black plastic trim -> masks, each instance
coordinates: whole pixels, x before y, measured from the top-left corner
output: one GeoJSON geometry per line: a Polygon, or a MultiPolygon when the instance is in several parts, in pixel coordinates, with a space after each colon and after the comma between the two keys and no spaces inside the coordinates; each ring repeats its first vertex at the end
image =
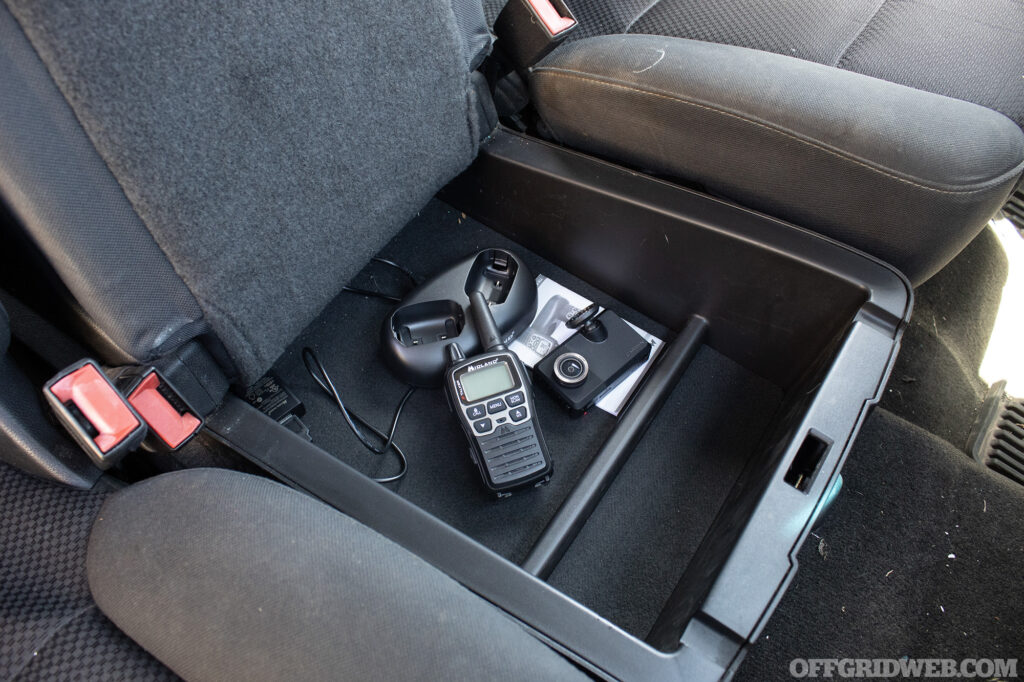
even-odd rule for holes
{"type": "Polygon", "coordinates": [[[656,652],[597,615],[495,553],[372,480],[266,416],[241,399],[229,394],[221,408],[207,420],[207,430],[214,438],[289,485],[302,490],[390,538],[536,630],[590,670],[605,677],[628,679],[659,679],[671,672],[671,658],[656,652]],[[610,671],[601,668],[602,651],[616,663],[610,671]],[[636,645],[648,651],[653,657],[632,655],[636,645]]]}
{"type": "Polygon", "coordinates": [[[681,329],[690,315],[699,314],[710,322],[707,344],[781,386],[790,388],[818,358],[817,351],[839,334],[859,310],[893,337],[910,311],[911,285],[898,271],[875,258],[817,234],[721,200],[502,128],[483,146],[475,163],[439,193],[440,198],[669,328],[681,329]]]}
{"type": "Polygon", "coordinates": [[[667,347],[619,418],[612,432],[537,540],[522,564],[524,570],[543,579],[547,579],[592,513],[698,351],[707,330],[707,321],[698,316],[690,319],[683,331],[667,347]]]}

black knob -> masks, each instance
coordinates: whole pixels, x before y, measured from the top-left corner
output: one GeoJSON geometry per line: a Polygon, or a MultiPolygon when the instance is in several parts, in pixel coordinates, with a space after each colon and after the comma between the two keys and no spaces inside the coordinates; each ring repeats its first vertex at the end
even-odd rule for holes
{"type": "Polygon", "coordinates": [[[577,329],[589,322],[599,314],[599,307],[595,304],[591,304],[580,310],[566,321],[566,326],[572,329],[577,329]]]}
{"type": "Polygon", "coordinates": [[[446,346],[447,359],[449,367],[454,365],[464,360],[465,360],[465,355],[459,344],[454,341],[446,346]]]}
{"type": "Polygon", "coordinates": [[[585,338],[595,343],[600,343],[607,339],[608,335],[607,330],[597,317],[601,311],[596,304],[592,304],[578,312],[566,322],[567,327],[574,329],[579,329],[579,333],[585,338]]]}

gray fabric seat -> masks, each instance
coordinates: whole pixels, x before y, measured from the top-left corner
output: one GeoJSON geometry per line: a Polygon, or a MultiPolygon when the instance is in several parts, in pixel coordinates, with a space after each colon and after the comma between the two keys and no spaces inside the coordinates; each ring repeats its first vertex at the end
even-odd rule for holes
{"type": "Polygon", "coordinates": [[[769,0],[753,3],[732,0],[566,0],[581,20],[581,30],[574,38],[621,33],[671,36],[750,48],[799,58],[982,105],[998,111],[1024,126],[1024,93],[1018,81],[1024,65],[1023,45],[1024,9],[1017,0],[994,0],[983,3],[948,0],[909,2],[905,0],[769,0]]]}
{"type": "Polygon", "coordinates": [[[994,0],[983,3],[948,0],[909,2],[905,0],[768,0],[752,3],[735,0],[566,0],[582,23],[572,39],[613,34],[644,34],[677,37],[749,48],[795,57],[982,105],[995,110],[1024,125],[1024,91],[1018,81],[1024,67],[1024,51],[1021,43],[1024,30],[1024,7],[1015,0],[994,0]]]}
{"type": "Polygon", "coordinates": [[[168,681],[179,679],[115,627],[99,611],[90,595],[85,568],[89,532],[106,496],[112,492],[101,487],[89,491],[71,490],[33,477],[0,462],[0,570],[0,680],[26,682],[37,680],[97,680],[168,681]]]}
{"type": "Polygon", "coordinates": [[[345,680],[406,679],[585,680],[585,675],[501,611],[400,546],[310,497],[262,478],[225,471],[200,469],[164,475],[135,485],[108,498],[98,516],[89,543],[87,562],[88,583],[98,606],[119,628],[186,680],[345,680]]]}
{"type": "Polygon", "coordinates": [[[921,4],[887,0],[744,3],[726,0],[699,3],[688,0],[568,0],[581,24],[571,38],[532,70],[531,87],[536,107],[555,138],[568,145],[668,176],[703,185],[711,191],[868,251],[898,266],[917,284],[927,279],[959,252],[979,231],[1012,191],[1024,166],[1024,81],[1024,5],[1018,2],[972,3],[943,0],[921,4]]]}

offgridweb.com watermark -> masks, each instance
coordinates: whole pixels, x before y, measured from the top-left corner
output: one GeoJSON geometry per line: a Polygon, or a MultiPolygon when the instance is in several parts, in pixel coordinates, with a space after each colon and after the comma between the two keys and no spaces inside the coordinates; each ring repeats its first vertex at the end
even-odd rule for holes
{"type": "Polygon", "coordinates": [[[914,659],[910,658],[892,659],[877,658],[873,659],[807,659],[797,658],[790,661],[789,672],[796,679],[835,678],[898,679],[903,678],[939,678],[962,679],[1009,679],[1017,677],[1017,659],[991,659],[987,658],[967,659],[914,659]]]}

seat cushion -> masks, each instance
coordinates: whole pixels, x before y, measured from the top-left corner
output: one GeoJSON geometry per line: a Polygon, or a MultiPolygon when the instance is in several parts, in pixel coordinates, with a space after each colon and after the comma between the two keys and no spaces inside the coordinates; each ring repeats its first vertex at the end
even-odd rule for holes
{"type": "Polygon", "coordinates": [[[1018,0],[987,0],[983,2],[897,2],[886,0],[865,28],[844,52],[837,65],[842,68],[928,91],[970,101],[997,110],[1024,127],[1024,4],[1018,0]]]}
{"type": "Polygon", "coordinates": [[[72,490],[35,478],[0,462],[0,680],[110,680],[157,681],[178,679],[174,674],[119,631],[98,609],[90,596],[85,569],[86,548],[91,526],[110,490],[72,490]]]}
{"type": "Polygon", "coordinates": [[[91,536],[87,561],[89,584],[98,605],[115,625],[187,680],[322,679],[560,679],[588,679],[581,672],[504,613],[413,554],[352,519],[307,496],[262,478],[220,470],[196,469],[156,477],[115,494],[104,504],[91,536]]]}
{"type": "Polygon", "coordinates": [[[979,3],[954,0],[928,0],[914,3],[903,0],[765,0],[755,3],[730,0],[566,0],[582,23],[574,38],[621,33],[654,34],[747,47],[818,62],[994,108],[1024,127],[1024,88],[1020,77],[1024,70],[1024,4],[1016,0],[993,0],[979,3]]]}
{"type": "Polygon", "coordinates": [[[555,137],[571,147],[617,159],[649,171],[694,182],[738,202],[850,244],[896,265],[916,283],[925,280],[961,250],[1004,202],[1024,168],[1024,134],[1011,119],[983,107],[800,59],[744,48],[662,36],[622,35],[588,38],[561,46],[535,67],[530,81],[537,109],[555,137]]]}

